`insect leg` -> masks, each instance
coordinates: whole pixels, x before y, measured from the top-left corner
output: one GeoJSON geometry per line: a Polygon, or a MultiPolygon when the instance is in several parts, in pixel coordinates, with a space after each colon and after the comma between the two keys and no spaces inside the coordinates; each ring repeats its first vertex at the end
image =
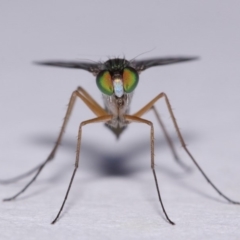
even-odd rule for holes
{"type": "Polygon", "coordinates": [[[163,121],[162,121],[158,112],[154,105],[153,105],[151,109],[152,109],[157,119],[159,124],[162,129],[168,144],[170,148],[174,158],[177,163],[183,168],[188,171],[191,169],[183,163],[179,157],[171,139],[163,123],[163,121]]]}
{"type": "Polygon", "coordinates": [[[35,172],[41,167],[42,163],[39,165],[38,165],[30,170],[29,171],[17,176],[10,179],[8,179],[0,180],[0,184],[10,184],[18,181],[19,180],[20,180],[30,175],[35,172]]]}
{"type": "Polygon", "coordinates": [[[9,201],[14,199],[24,192],[36,179],[44,167],[48,162],[54,158],[56,151],[60,143],[65,129],[70,116],[75,102],[77,97],[79,97],[97,116],[105,115],[107,114],[104,109],[99,106],[96,102],[83,88],[80,87],[72,93],[67,110],[59,135],[55,144],[51,152],[47,158],[43,163],[31,170],[26,173],[12,179],[8,180],[8,181],[12,182],[18,180],[31,174],[35,172],[37,173],[34,176],[23,189],[13,196],[12,197],[3,199],[5,201],[9,201]]]}
{"type": "Polygon", "coordinates": [[[232,200],[225,195],[215,186],[202,169],[197,162],[193,156],[190,152],[187,147],[180,131],[175,117],[172,110],[169,100],[167,96],[164,92],[163,92],[158,95],[151,101],[147,104],[141,109],[136,113],[132,116],[140,117],[152,107],[159,99],[164,98],[169,112],[174,126],[177,133],[179,139],[183,148],[187,154],[204,177],[209,184],[214,188],[217,193],[228,201],[233,204],[240,204],[240,202],[239,202],[232,200]]]}
{"type": "Polygon", "coordinates": [[[78,133],[77,148],[76,155],[75,166],[71,177],[70,182],[68,186],[67,191],[64,198],[63,202],[57,215],[53,221],[52,222],[53,225],[56,222],[60,215],[62,211],[66,201],[72,185],[75,174],[79,164],[80,149],[81,143],[82,127],[85,125],[92,123],[102,122],[106,122],[110,120],[111,120],[112,116],[110,115],[105,115],[93,119],[87,120],[81,123],[79,129],[78,133]]]}
{"type": "Polygon", "coordinates": [[[141,118],[136,116],[124,115],[125,119],[131,122],[135,122],[144,123],[150,126],[151,130],[150,135],[151,153],[151,167],[153,174],[155,182],[158,195],[159,201],[161,205],[163,211],[166,218],[170,224],[174,225],[174,221],[173,223],[168,216],[163,204],[163,202],[161,198],[160,192],[158,184],[158,182],[155,170],[154,153],[154,131],[153,124],[152,122],[141,118]]]}

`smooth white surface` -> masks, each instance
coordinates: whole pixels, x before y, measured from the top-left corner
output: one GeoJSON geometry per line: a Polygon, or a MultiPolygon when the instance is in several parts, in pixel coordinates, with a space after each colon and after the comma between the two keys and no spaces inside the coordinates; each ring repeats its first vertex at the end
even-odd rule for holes
{"type": "MultiPolygon", "coordinates": [[[[123,56],[130,59],[143,52],[154,49],[138,58],[158,56],[201,56],[200,61],[150,69],[142,74],[132,102],[132,112],[137,110],[162,91],[167,93],[171,102],[179,125],[190,150],[212,181],[228,196],[240,201],[240,153],[239,149],[240,133],[239,125],[240,119],[240,54],[239,1],[219,1],[54,1],[18,1],[1,3],[0,26],[0,109],[1,128],[0,141],[1,179],[6,179],[24,172],[44,160],[52,148],[60,127],[71,92],[80,85],[90,92],[98,101],[102,101],[93,76],[87,72],[83,71],[34,66],[31,61],[55,59],[72,60],[80,59],[105,60],[109,57],[123,56]]],[[[158,201],[150,166],[149,128],[140,124],[133,124],[124,132],[119,141],[101,124],[87,126],[83,131],[80,166],[67,202],[59,221],[54,226],[50,225],[62,202],[73,168],[78,125],[83,120],[92,118],[93,114],[79,101],[72,116],[62,145],[54,161],[46,167],[35,183],[15,201],[0,203],[0,239],[175,239],[240,239],[240,206],[228,204],[210,187],[195,168],[181,148],[164,103],[160,101],[157,106],[168,129],[182,160],[195,170],[187,174],[175,164],[172,156],[152,113],[146,114],[146,118],[155,122],[155,156],[160,187],[166,210],[177,226],[172,226],[166,222],[158,201]]],[[[0,198],[9,197],[21,189],[27,181],[27,179],[11,185],[1,185],[0,198]]]]}

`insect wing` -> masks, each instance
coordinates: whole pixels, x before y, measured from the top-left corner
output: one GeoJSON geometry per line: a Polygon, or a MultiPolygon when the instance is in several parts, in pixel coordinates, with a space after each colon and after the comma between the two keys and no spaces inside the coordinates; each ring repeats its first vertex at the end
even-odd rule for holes
{"type": "Polygon", "coordinates": [[[38,62],[34,62],[35,64],[47,66],[61,67],[66,68],[80,69],[88,71],[94,74],[94,75],[98,73],[99,71],[99,64],[97,63],[82,62],[74,61],[42,61],[38,62]]]}
{"type": "Polygon", "coordinates": [[[135,60],[131,62],[131,65],[138,71],[142,71],[147,69],[151,67],[165,65],[177,63],[188,61],[196,60],[199,58],[195,57],[167,57],[163,58],[155,58],[139,60],[135,60]]]}

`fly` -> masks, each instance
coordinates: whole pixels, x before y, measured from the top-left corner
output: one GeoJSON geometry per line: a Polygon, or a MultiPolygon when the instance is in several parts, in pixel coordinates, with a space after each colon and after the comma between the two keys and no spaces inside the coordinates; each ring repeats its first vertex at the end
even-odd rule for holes
{"type": "Polygon", "coordinates": [[[82,69],[92,73],[96,78],[96,83],[99,89],[102,93],[105,107],[101,107],[88,92],[81,87],[79,87],[72,93],[61,129],[56,142],[52,150],[46,160],[30,171],[15,178],[8,180],[8,182],[13,182],[34,173],[36,173],[23,189],[13,196],[3,200],[8,201],[13,200],[25,191],[36,179],[43,169],[54,157],[61,141],[76,99],[82,100],[91,111],[95,114],[94,118],[81,122],[78,131],[77,149],[76,153],[75,166],[65,196],[59,211],[52,223],[53,224],[57,221],[63,209],[71,188],[79,163],[80,150],[82,134],[82,128],[86,125],[101,122],[105,123],[112,132],[118,137],[126,128],[129,123],[136,122],[146,124],[150,127],[151,164],[152,171],[160,204],[166,218],[170,224],[174,225],[174,223],[169,217],[165,209],[160,193],[157,177],[155,171],[154,148],[154,130],[153,123],[141,117],[150,110],[154,112],[159,124],[163,131],[167,141],[177,162],[184,167],[177,155],[176,151],[159,115],[154,105],[158,100],[163,99],[165,102],[175,129],[182,146],[186,153],[207,181],[215,190],[222,197],[233,204],[240,204],[240,202],[233,201],[220,191],[212,182],[204,172],[186,146],[175,117],[169,100],[165,92],[159,94],[134,114],[129,114],[129,108],[133,94],[139,82],[139,74],[143,71],[151,67],[183,62],[195,60],[195,57],[170,57],[168,58],[156,58],[139,60],[135,60],[128,61],[123,58],[117,58],[111,59],[103,63],[98,63],[58,61],[52,61],[36,62],[40,65],[82,69]]]}

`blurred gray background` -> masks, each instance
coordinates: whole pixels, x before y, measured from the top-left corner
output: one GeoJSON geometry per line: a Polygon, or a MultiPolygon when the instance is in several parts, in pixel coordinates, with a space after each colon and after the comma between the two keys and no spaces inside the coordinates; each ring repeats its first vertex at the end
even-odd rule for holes
{"type": "MultiPolygon", "coordinates": [[[[139,84],[135,92],[131,108],[132,113],[136,111],[162,91],[167,92],[179,125],[189,149],[210,178],[226,195],[235,200],[240,200],[240,153],[239,149],[240,133],[240,93],[240,52],[239,1],[124,1],[0,1],[0,115],[1,126],[0,143],[0,179],[8,179],[28,170],[45,160],[57,137],[70,95],[77,86],[82,86],[98,101],[102,103],[101,94],[96,86],[94,77],[86,71],[35,66],[32,61],[55,59],[66,60],[85,60],[104,61],[112,57],[123,57],[131,59],[144,52],[150,51],[137,58],[145,58],[163,56],[200,56],[199,61],[149,69],[141,74],[139,84]]],[[[60,207],[73,170],[78,126],[80,122],[93,117],[92,113],[82,102],[78,100],[61,146],[54,161],[46,167],[35,183],[14,202],[5,202],[0,204],[0,239],[7,239],[199,239],[240,239],[240,206],[229,204],[210,187],[193,165],[181,147],[163,100],[159,101],[156,105],[183,162],[193,170],[188,174],[175,163],[167,144],[153,114],[149,112],[145,117],[153,122],[155,127],[155,152],[156,168],[163,200],[169,216],[177,225],[172,226],[166,222],[158,201],[150,166],[149,127],[139,124],[131,124],[118,140],[103,124],[88,125],[83,129],[80,165],[67,203],[59,220],[55,226],[50,225],[60,207]]],[[[29,179],[25,179],[11,185],[0,185],[0,198],[10,197],[22,188],[29,179]]]]}

